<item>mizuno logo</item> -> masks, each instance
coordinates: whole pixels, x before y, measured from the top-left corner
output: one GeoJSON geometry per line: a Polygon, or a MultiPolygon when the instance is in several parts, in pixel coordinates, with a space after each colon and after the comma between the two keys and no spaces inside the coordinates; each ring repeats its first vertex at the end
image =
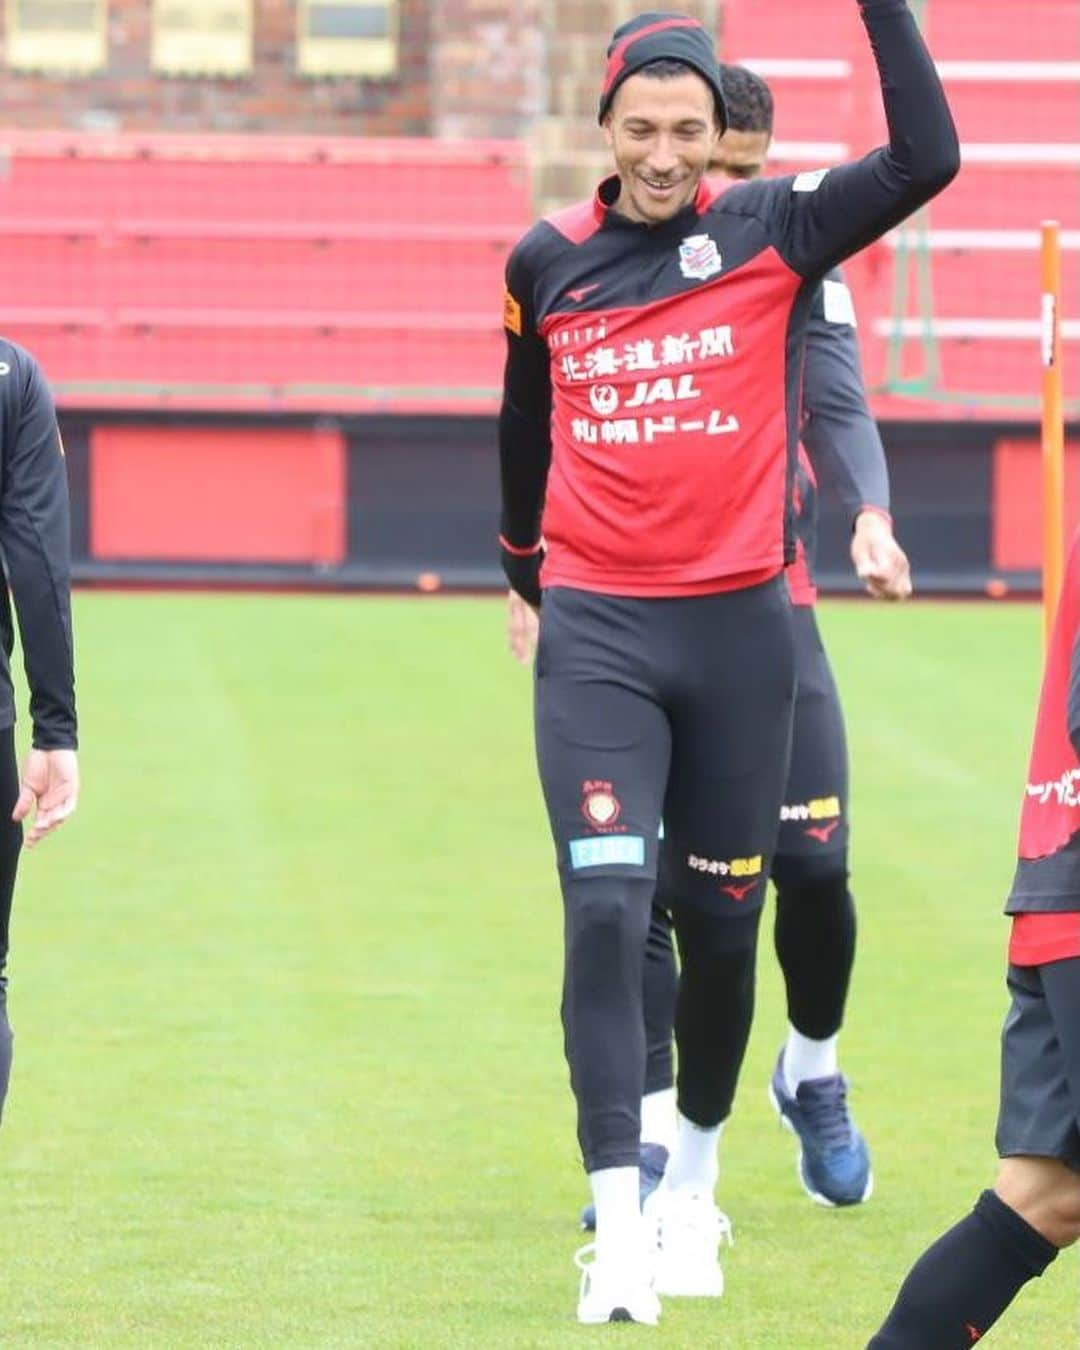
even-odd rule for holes
{"type": "Polygon", "coordinates": [[[740,902],[744,900],[749,893],[756,888],[757,882],[755,881],[743,886],[726,885],[719,888],[721,893],[730,895],[736,902],[740,902]]]}
{"type": "Polygon", "coordinates": [[[803,831],[807,836],[815,839],[823,844],[827,843],[832,833],[840,823],[840,820],[835,820],[823,826],[817,827],[808,827],[803,831]]]}
{"type": "Polygon", "coordinates": [[[595,290],[599,288],[600,283],[593,283],[583,287],[574,289],[570,289],[565,292],[565,297],[570,299],[576,303],[581,303],[590,294],[595,290]]]}

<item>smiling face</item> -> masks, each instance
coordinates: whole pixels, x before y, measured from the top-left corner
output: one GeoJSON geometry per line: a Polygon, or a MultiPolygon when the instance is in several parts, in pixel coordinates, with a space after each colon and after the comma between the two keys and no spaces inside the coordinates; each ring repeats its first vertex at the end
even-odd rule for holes
{"type": "Polygon", "coordinates": [[[619,86],[604,125],[605,138],[612,150],[621,188],[614,208],[630,219],[654,226],[670,219],[690,203],[716,149],[719,133],[715,102],[709,85],[689,69],[685,74],[663,79],[643,74],[631,75],[619,86]]]}

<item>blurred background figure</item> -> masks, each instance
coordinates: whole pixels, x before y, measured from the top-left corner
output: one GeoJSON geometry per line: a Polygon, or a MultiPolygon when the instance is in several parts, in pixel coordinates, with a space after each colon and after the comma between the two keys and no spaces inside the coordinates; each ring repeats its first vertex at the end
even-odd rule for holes
{"type": "Polygon", "coordinates": [[[7,1015],[7,962],[13,893],[25,821],[30,848],[56,829],[76,810],[79,785],[70,590],[68,491],[63,449],[51,395],[36,361],[20,347],[0,337],[0,546],[9,587],[0,594],[0,795],[0,1114],[6,1097],[11,1070],[13,1038],[7,1015]],[[30,698],[31,745],[19,776],[15,744],[16,701],[11,671],[15,627],[12,616],[13,600],[30,698]]]}

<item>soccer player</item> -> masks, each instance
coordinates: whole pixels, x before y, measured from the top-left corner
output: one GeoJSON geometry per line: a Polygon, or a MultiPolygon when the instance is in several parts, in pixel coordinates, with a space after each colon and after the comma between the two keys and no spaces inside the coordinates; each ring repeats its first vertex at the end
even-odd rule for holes
{"type": "MultiPolygon", "coordinates": [[[[891,528],[887,467],[879,433],[866,405],[851,298],[837,268],[816,296],[807,330],[803,393],[803,440],[811,459],[799,451],[796,562],[787,572],[795,622],[797,686],[791,764],[772,875],[777,884],[775,944],[788,991],[789,1033],[769,1094],[800,1140],[799,1173],[807,1193],[829,1205],[853,1205],[867,1198],[872,1188],[869,1153],[846,1108],[846,1082],[837,1067],[837,1044],[855,952],[855,912],[847,881],[847,760],[842,710],[812,608],[817,596],[811,571],[816,541],[816,468],[826,467],[852,520],[851,554],[856,571],[874,597],[896,601],[911,593],[910,568],[891,528]]],[[[646,1089],[642,1104],[641,1184],[643,1199],[659,1184],[674,1135],[675,1117],[671,1040],[677,980],[669,914],[654,906],[646,950],[644,1011],[647,1033],[646,1089]]],[[[722,79],[729,124],[711,164],[733,180],[756,179],[764,168],[773,129],[774,102],[766,81],[745,67],[723,65],[722,79]]],[[[524,663],[532,659],[537,625],[535,613],[511,591],[507,630],[513,654],[524,663]]],[[[592,1205],[583,1213],[583,1228],[595,1227],[592,1205]]]]}
{"type": "MultiPolygon", "coordinates": [[[[839,269],[834,269],[815,297],[807,330],[803,386],[803,426],[797,473],[796,561],[786,574],[793,607],[797,684],[791,761],[772,873],[777,892],[774,939],[787,990],[789,1032],[770,1086],[772,1103],[799,1140],[799,1175],[806,1192],[825,1205],[853,1205],[868,1199],[873,1183],[868,1149],[847,1108],[847,1082],[838,1069],[837,1046],[855,952],[856,915],[848,884],[847,756],[843,712],[816,622],[812,563],[816,551],[817,489],[815,470],[827,470],[852,524],[851,556],[856,572],[876,599],[898,600],[911,594],[910,567],[891,530],[887,465],[880,436],[866,403],[851,298],[839,269]]],[[[677,983],[670,915],[655,905],[646,947],[644,1002],[647,1049],[640,1169],[643,1200],[660,1181],[674,1137],[675,1113],[671,1043],[677,983]]],[[[711,165],[736,181],[758,178],[764,167],[773,131],[774,102],[766,81],[745,67],[724,64],[721,73],[729,123],[711,165]]],[[[510,595],[510,642],[519,660],[530,660],[536,619],[523,601],[510,595]]],[[[582,1215],[583,1228],[594,1228],[592,1205],[582,1215]]]]}
{"type": "Polygon", "coordinates": [[[30,823],[25,842],[31,847],[58,828],[75,810],[79,787],[70,609],[68,492],[63,452],[51,396],[37,363],[26,351],[0,337],[0,545],[17,618],[30,694],[32,743],[19,778],[14,741],[15,703],[10,668],[14,632],[8,586],[0,590],[0,987],[0,1113],[6,1097],[12,1058],[12,1034],[6,1011],[6,967],[12,899],[25,821],[30,823]]]}
{"type": "Polygon", "coordinates": [[[510,255],[504,313],[508,350],[500,428],[503,566],[512,589],[543,612],[536,662],[536,728],[538,759],[563,888],[566,950],[562,1016],[582,1150],[597,1213],[595,1260],[583,1271],[579,1320],[656,1322],[659,1309],[638,1189],[639,1115],[646,1056],[642,997],[644,952],[654,889],[672,916],[682,964],[675,1027],[678,1050],[678,1134],[656,1210],[659,1291],[716,1294],[723,1279],[716,1254],[722,1228],[714,1200],[719,1132],[730,1108],[749,1028],[756,933],[786,779],[794,689],[793,623],[782,568],[794,558],[793,509],[802,338],[814,292],[831,267],[893,226],[952,179],[959,165],[955,130],[931,60],[904,0],[858,0],[881,73],[891,143],[858,162],[827,171],[741,184],[719,195],[703,179],[727,119],[712,40],[694,19],[669,13],[642,14],[617,30],[610,47],[598,114],[617,169],[593,199],[536,224],[510,255]]]}
{"type": "Polygon", "coordinates": [[[1001,1091],[995,1144],[1001,1161],[994,1189],[983,1191],[969,1214],[930,1246],[912,1267],[883,1326],[870,1343],[871,1350],[966,1350],[986,1333],[1030,1279],[1040,1276],[1058,1252],[1080,1238],[1080,531],[1073,540],[1047,658],[1020,821],[1018,861],[1006,910],[1012,917],[1007,980],[1011,1001],[1002,1032],[1001,1091]]]}

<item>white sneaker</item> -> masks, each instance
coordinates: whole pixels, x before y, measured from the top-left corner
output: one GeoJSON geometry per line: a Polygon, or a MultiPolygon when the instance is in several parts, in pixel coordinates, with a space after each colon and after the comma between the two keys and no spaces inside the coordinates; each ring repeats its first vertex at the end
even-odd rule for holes
{"type": "Polygon", "coordinates": [[[684,1188],[669,1189],[661,1185],[646,1202],[645,1215],[654,1234],[655,1258],[653,1286],[658,1294],[695,1297],[721,1297],[724,1287],[724,1279],[718,1256],[719,1246],[725,1239],[733,1245],[732,1227],[729,1218],[719,1211],[709,1191],[684,1188]]]}
{"type": "Polygon", "coordinates": [[[575,1263],[582,1272],[577,1310],[578,1321],[587,1324],[615,1322],[632,1322],[655,1326],[660,1316],[660,1303],[653,1288],[647,1265],[627,1266],[610,1261],[597,1261],[595,1244],[591,1243],[579,1250],[574,1257],[575,1263]]]}

